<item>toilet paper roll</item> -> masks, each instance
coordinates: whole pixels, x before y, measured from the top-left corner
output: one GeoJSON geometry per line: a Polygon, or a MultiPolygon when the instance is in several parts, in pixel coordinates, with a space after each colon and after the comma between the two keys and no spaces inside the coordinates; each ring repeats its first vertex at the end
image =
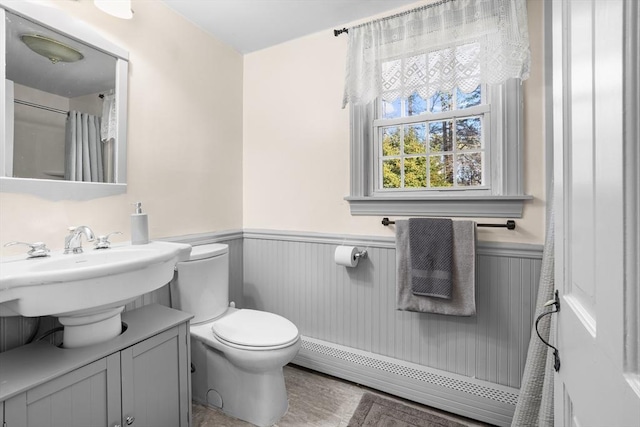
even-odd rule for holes
{"type": "Polygon", "coordinates": [[[356,255],[358,252],[358,248],[351,246],[338,246],[335,251],[335,260],[336,264],[348,267],[355,267],[358,265],[359,259],[356,255]]]}

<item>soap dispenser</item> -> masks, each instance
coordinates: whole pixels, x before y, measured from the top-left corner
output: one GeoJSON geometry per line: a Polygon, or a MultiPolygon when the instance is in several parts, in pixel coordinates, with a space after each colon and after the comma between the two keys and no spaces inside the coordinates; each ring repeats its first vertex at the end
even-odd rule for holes
{"type": "Polygon", "coordinates": [[[148,220],[147,214],[142,212],[141,202],[137,202],[134,204],[135,208],[135,212],[131,216],[131,243],[134,245],[146,244],[149,243],[148,220]]]}

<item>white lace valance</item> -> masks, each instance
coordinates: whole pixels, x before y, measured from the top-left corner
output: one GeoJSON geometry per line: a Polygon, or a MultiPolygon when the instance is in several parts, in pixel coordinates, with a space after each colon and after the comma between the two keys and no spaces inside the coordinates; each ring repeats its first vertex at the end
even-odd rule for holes
{"type": "Polygon", "coordinates": [[[456,87],[465,92],[472,92],[480,83],[497,84],[512,78],[526,79],[529,75],[530,55],[526,8],[526,0],[443,0],[404,13],[350,28],[343,108],[348,104],[366,104],[379,97],[389,101],[402,97],[407,97],[416,92],[425,99],[440,91],[450,91],[456,87]]]}

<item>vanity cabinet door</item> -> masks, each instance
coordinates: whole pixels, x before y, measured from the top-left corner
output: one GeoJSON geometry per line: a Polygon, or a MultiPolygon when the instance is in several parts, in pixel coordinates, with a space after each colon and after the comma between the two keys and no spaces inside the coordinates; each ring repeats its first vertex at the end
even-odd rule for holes
{"type": "Polygon", "coordinates": [[[4,402],[5,408],[5,422],[7,427],[111,427],[120,424],[121,414],[120,371],[120,356],[116,353],[37,386],[4,402]]]}
{"type": "Polygon", "coordinates": [[[121,351],[122,391],[122,425],[137,427],[186,427],[190,426],[189,375],[189,341],[187,325],[183,324],[121,351]]]}

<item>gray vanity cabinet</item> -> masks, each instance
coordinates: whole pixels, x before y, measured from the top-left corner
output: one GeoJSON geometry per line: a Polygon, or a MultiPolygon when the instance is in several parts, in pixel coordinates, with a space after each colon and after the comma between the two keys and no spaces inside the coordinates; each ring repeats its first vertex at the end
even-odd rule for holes
{"type": "Polygon", "coordinates": [[[77,349],[62,349],[43,343],[26,346],[0,354],[0,395],[4,409],[4,427],[116,427],[190,427],[189,319],[190,315],[160,306],[149,306],[123,314],[123,321],[128,324],[128,331],[110,342],[77,349]]]}
{"type": "Polygon", "coordinates": [[[120,387],[119,368],[120,358],[118,353],[89,364],[17,395],[5,402],[5,422],[7,427],[18,426],[32,427],[39,426],[102,426],[106,425],[110,427],[120,424],[120,387]]]}
{"type": "Polygon", "coordinates": [[[179,331],[170,330],[124,350],[121,353],[122,391],[122,412],[124,425],[158,427],[186,427],[190,424],[188,419],[190,400],[189,387],[187,383],[189,362],[185,341],[189,341],[188,328],[179,331]],[[128,424],[127,420],[135,420],[128,424]]]}

